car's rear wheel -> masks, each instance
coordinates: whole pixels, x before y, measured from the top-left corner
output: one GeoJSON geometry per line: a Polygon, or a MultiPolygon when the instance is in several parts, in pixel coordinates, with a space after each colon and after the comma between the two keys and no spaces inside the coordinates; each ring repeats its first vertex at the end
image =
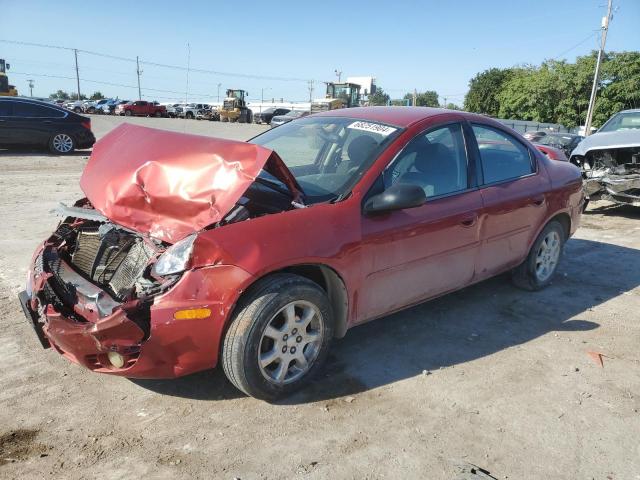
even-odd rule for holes
{"type": "Polygon", "coordinates": [[[75,143],[73,137],[65,133],[58,133],[51,137],[49,144],[49,149],[52,153],[59,154],[67,154],[73,151],[75,147],[75,143]]]}
{"type": "Polygon", "coordinates": [[[154,116],[158,118],[161,117],[162,117],[162,112],[160,111],[156,111],[154,115],[154,116]]]}
{"type": "Polygon", "coordinates": [[[76,113],[81,113],[82,111],[83,110],[79,107],[76,107],[72,110],[76,113]]]}
{"type": "Polygon", "coordinates": [[[554,220],[548,223],[539,235],[533,245],[525,261],[513,271],[513,280],[516,286],[531,291],[539,290],[550,284],[556,273],[558,265],[561,259],[566,235],[564,228],[559,222],[554,220]]]}
{"type": "Polygon", "coordinates": [[[246,296],[239,304],[224,339],[222,354],[222,364],[226,375],[235,386],[246,394],[269,401],[291,393],[305,385],[320,369],[325,360],[333,334],[333,322],[330,304],[324,291],[315,283],[303,277],[290,274],[276,274],[261,281],[249,290],[246,296]]]}
{"type": "Polygon", "coordinates": [[[194,118],[194,114],[191,112],[186,112],[186,115],[185,115],[187,119],[192,119],[194,118]]]}

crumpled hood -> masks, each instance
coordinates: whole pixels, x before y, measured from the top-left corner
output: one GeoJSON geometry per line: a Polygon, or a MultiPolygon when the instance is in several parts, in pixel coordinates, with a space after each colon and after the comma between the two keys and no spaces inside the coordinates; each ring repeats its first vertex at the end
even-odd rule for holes
{"type": "Polygon", "coordinates": [[[633,129],[624,130],[609,132],[597,132],[583,139],[572,152],[571,156],[579,155],[583,156],[591,150],[617,148],[625,148],[629,147],[640,146],[640,130],[633,129]]]}
{"type": "Polygon", "coordinates": [[[93,151],[80,180],[80,186],[95,209],[114,222],[132,230],[172,243],[223,219],[241,197],[263,168],[286,184],[296,201],[300,195],[301,189],[290,172],[274,151],[248,143],[167,131],[124,124],[113,130],[94,145],[93,151]]]}

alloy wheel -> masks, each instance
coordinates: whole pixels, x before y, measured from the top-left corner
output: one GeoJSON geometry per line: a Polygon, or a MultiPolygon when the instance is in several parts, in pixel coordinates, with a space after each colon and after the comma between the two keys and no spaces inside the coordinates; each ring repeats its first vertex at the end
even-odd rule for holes
{"type": "Polygon", "coordinates": [[[56,151],[62,153],[69,153],[73,148],[73,140],[70,136],[66,134],[61,133],[56,135],[53,139],[53,146],[56,151]]]}
{"type": "Polygon", "coordinates": [[[545,236],[540,245],[536,257],[535,269],[537,280],[544,283],[554,272],[560,256],[561,248],[561,242],[560,237],[557,231],[552,230],[545,236]]]}
{"type": "Polygon", "coordinates": [[[324,331],[321,313],[317,306],[307,301],[294,301],[284,307],[274,315],[268,323],[264,331],[260,342],[258,364],[261,372],[267,380],[275,384],[280,385],[291,383],[302,377],[310,370],[318,356],[323,339],[324,331]]]}

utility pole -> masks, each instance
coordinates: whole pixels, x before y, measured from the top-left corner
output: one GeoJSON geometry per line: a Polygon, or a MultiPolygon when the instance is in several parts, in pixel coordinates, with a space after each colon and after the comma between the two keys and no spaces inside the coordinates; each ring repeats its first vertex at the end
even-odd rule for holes
{"type": "Polygon", "coordinates": [[[30,79],[28,79],[28,82],[30,90],[30,96],[33,97],[33,94],[34,80],[30,79]]]}
{"type": "Polygon", "coordinates": [[[412,106],[416,106],[417,100],[417,91],[414,87],[414,90],[412,100],[412,106]]]}
{"type": "Polygon", "coordinates": [[[314,89],[314,80],[309,80],[308,82],[309,98],[309,102],[312,102],[313,93],[314,89]]]}
{"type": "Polygon", "coordinates": [[[80,83],[79,74],[77,49],[74,49],[75,63],[76,76],[77,84],[77,100],[80,100],[80,94],[81,96],[80,89],[80,83]]]}
{"type": "Polygon", "coordinates": [[[218,83],[217,86],[217,101],[220,102],[220,88],[222,84],[220,83],[218,83]]]}
{"type": "Polygon", "coordinates": [[[447,106],[447,97],[444,97],[444,107],[446,110],[447,106]]]}
{"type": "Polygon", "coordinates": [[[341,81],[341,77],[342,71],[341,71],[337,69],[335,69],[334,72],[335,74],[338,78],[338,83],[342,82],[341,81]]]}
{"type": "Polygon", "coordinates": [[[139,92],[138,99],[140,100],[142,99],[140,81],[140,76],[142,72],[140,69],[139,62],[139,58],[140,57],[136,56],[136,66],[137,64],[136,72],[137,76],[138,92],[139,92]]]}
{"type": "Polygon", "coordinates": [[[601,62],[603,57],[608,29],[612,14],[612,0],[608,0],[607,15],[602,18],[601,28],[602,32],[601,37],[601,43],[597,59],[593,83],[585,125],[585,137],[591,135],[591,126],[597,92],[601,62]]]}

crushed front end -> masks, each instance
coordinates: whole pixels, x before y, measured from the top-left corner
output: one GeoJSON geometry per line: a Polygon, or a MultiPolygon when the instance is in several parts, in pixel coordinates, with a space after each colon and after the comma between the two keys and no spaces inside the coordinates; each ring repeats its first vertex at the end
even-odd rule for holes
{"type": "Polygon", "coordinates": [[[589,200],[608,200],[616,203],[640,206],[640,147],[628,147],[624,148],[599,149],[590,151],[583,157],[575,157],[571,160],[582,168],[585,193],[589,200]]]}
{"type": "Polygon", "coordinates": [[[44,348],[51,347],[70,360],[93,371],[139,378],[170,378],[213,367],[217,360],[218,343],[229,308],[224,308],[225,293],[210,284],[219,284],[220,276],[241,282],[246,278],[231,267],[193,269],[173,275],[157,276],[152,268],[159,258],[170,246],[159,240],[139,234],[109,222],[85,200],[75,207],[64,207],[71,216],[62,221],[54,233],[36,250],[28,272],[26,290],[18,295],[25,314],[32,324],[44,348]]]}

